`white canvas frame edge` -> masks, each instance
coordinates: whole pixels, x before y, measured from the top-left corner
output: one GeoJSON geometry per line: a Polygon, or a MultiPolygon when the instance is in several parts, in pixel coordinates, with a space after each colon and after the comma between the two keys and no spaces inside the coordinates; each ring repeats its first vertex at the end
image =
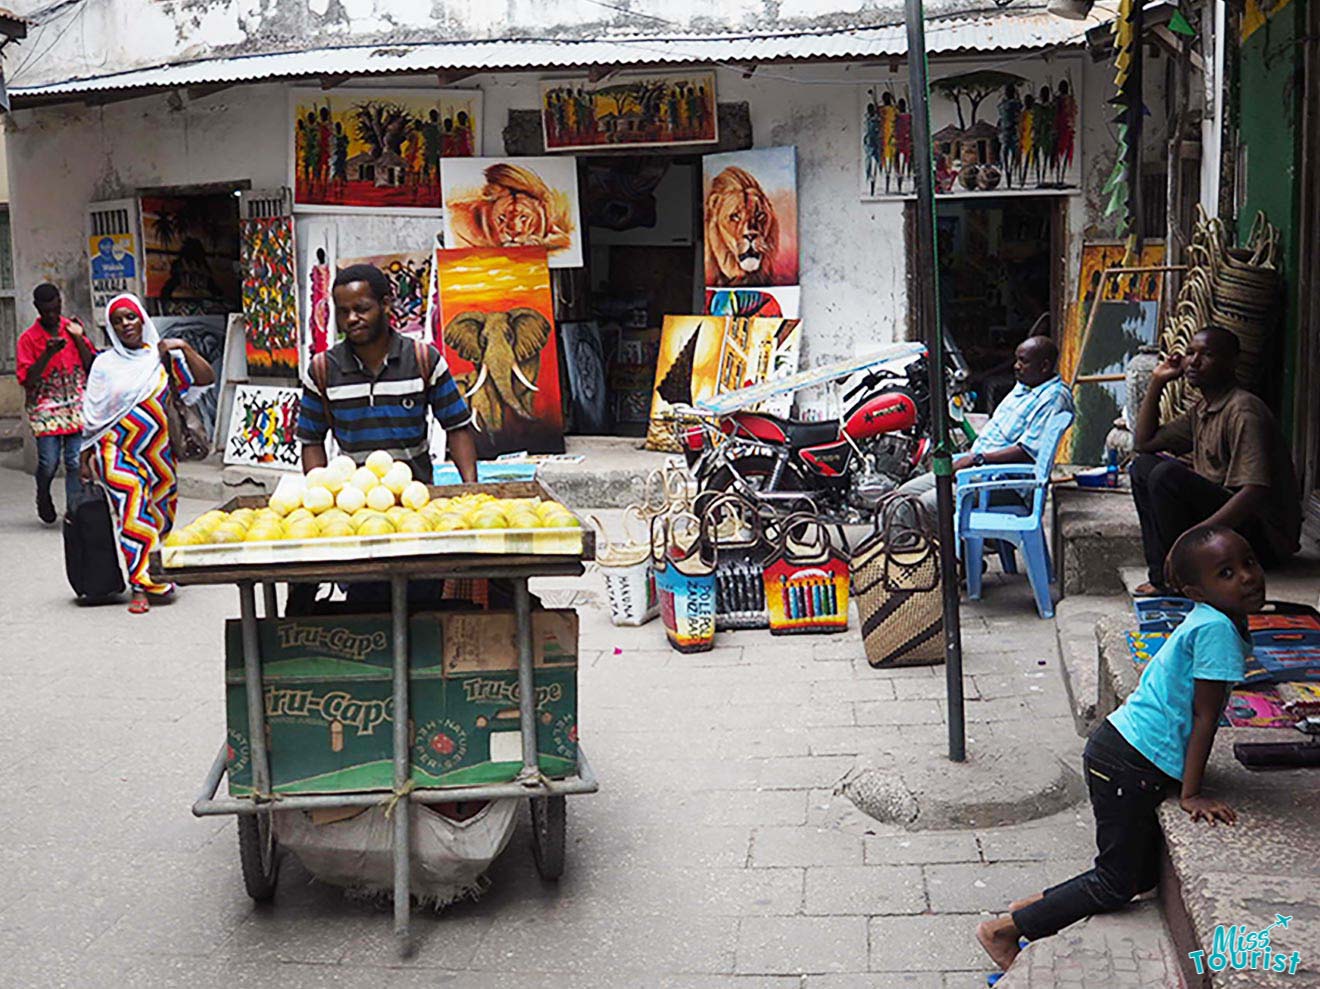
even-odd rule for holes
{"type": "Polygon", "coordinates": [[[485,116],[484,92],[481,88],[467,89],[455,88],[429,89],[418,87],[392,87],[377,89],[369,87],[352,87],[329,90],[304,86],[293,86],[288,89],[284,138],[287,164],[287,179],[293,213],[321,213],[337,215],[349,215],[369,213],[387,213],[398,216],[439,217],[443,212],[442,207],[367,207],[326,204],[301,203],[296,200],[297,189],[296,178],[297,159],[294,129],[296,104],[299,94],[313,93],[325,96],[381,95],[391,93],[427,94],[448,93],[476,94],[479,107],[478,126],[474,131],[474,157],[482,157],[485,116]]]}
{"type": "MultiPolygon", "coordinates": [[[[586,232],[583,222],[581,191],[576,157],[547,154],[542,155],[500,156],[479,155],[455,160],[469,164],[482,163],[544,161],[552,162],[559,168],[566,162],[571,162],[572,196],[577,226],[575,263],[555,263],[554,254],[547,249],[547,265],[550,270],[582,268],[587,265],[586,232]]],[[[450,226],[451,221],[450,212],[447,208],[442,208],[441,236],[444,242],[437,249],[469,249],[466,245],[450,244],[455,238],[450,226]]],[[[448,203],[446,179],[442,168],[441,175],[441,193],[443,202],[448,203]]],[[[571,252],[572,248],[558,253],[562,255],[571,252]]],[[[487,249],[499,250],[498,245],[487,249]]]]}
{"type": "Polygon", "coordinates": [[[595,84],[583,75],[570,75],[538,79],[538,109],[543,147],[545,155],[578,152],[623,151],[634,148],[644,149],[649,148],[713,146],[719,144],[719,131],[717,73],[713,70],[696,73],[686,73],[675,70],[663,71],[621,73],[595,84]],[[715,106],[714,135],[712,139],[653,143],[634,143],[611,145],[572,145],[550,148],[544,113],[544,96],[546,88],[568,82],[583,82],[590,88],[600,88],[611,80],[654,78],[658,76],[680,76],[693,77],[698,75],[709,77],[715,106]]]}

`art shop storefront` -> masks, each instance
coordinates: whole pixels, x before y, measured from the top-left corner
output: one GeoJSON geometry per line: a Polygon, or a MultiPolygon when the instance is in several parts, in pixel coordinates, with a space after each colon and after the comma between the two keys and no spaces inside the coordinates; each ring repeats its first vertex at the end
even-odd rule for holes
{"type": "MultiPolygon", "coordinates": [[[[912,193],[911,123],[900,49],[882,66],[853,60],[766,66],[756,73],[712,65],[619,68],[617,74],[556,69],[470,75],[291,79],[134,92],[90,109],[56,88],[14,95],[9,151],[15,189],[16,269],[21,284],[52,278],[79,312],[121,290],[142,292],[154,312],[205,326],[224,382],[214,425],[230,462],[296,466],[288,425],[309,356],[335,342],[327,289],[336,269],[364,260],[380,265],[395,286],[394,325],[442,346],[480,421],[484,454],[562,450],[564,432],[641,435],[666,378],[672,394],[695,398],[909,335],[906,225],[912,193]]],[[[1087,222],[1088,125],[1104,95],[1080,56],[1064,51],[936,60],[934,118],[950,330],[975,364],[990,373],[1062,291],[1071,243],[1087,222]]],[[[822,415],[827,400],[809,396],[799,412],[822,415]]]]}

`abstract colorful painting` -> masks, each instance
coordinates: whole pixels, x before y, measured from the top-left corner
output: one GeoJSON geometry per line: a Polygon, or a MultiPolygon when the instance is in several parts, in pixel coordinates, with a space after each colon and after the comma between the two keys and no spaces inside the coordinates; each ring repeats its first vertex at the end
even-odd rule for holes
{"type": "Polygon", "coordinates": [[[548,80],[541,83],[541,98],[544,144],[547,151],[584,150],[606,147],[713,143],[719,139],[714,72],[700,71],[621,76],[594,83],[586,79],[548,80]]]}
{"type": "MultiPolygon", "coordinates": [[[[787,377],[798,372],[801,346],[801,322],[795,319],[751,318],[738,317],[729,320],[720,352],[717,393],[734,391],[765,381],[787,377]]],[[[793,395],[776,395],[760,404],[759,410],[784,417],[790,413],[793,395]]]]}
{"type": "Polygon", "coordinates": [[[785,287],[750,289],[728,289],[706,288],[706,312],[711,315],[753,317],[777,317],[795,319],[800,317],[800,287],[785,287]]]}
{"type": "Polygon", "coordinates": [[[419,339],[425,336],[427,303],[431,282],[432,251],[378,255],[355,258],[339,258],[336,266],[340,270],[356,264],[370,264],[381,270],[390,282],[392,293],[390,308],[391,325],[398,332],[409,337],[419,339]]]}
{"type": "Polygon", "coordinates": [[[701,399],[713,396],[718,392],[720,362],[729,321],[726,317],[671,315],[665,317],[661,333],[660,349],[656,368],[646,445],[648,449],[673,451],[679,448],[673,431],[679,416],[674,407],[689,406],[701,399]]]}
{"type": "MultiPolygon", "coordinates": [[[[1029,194],[1077,190],[1080,179],[1080,58],[1061,55],[1048,61],[1014,62],[1009,70],[936,71],[930,83],[930,110],[936,189],[941,194],[1029,194]]],[[[900,78],[861,85],[859,94],[861,196],[869,200],[911,196],[915,193],[911,96],[907,81],[900,78]]]]}
{"type": "Polygon", "coordinates": [[[706,286],[716,288],[729,287],[794,286],[799,281],[796,147],[776,147],[705,156],[703,160],[703,200],[706,286]]]}
{"type": "Polygon", "coordinates": [[[299,329],[293,217],[285,215],[244,219],[241,226],[242,264],[244,275],[242,283],[242,307],[247,323],[247,355],[249,375],[255,377],[296,377],[299,367],[299,329]]]}
{"type": "Polygon", "coordinates": [[[434,271],[439,284],[443,354],[473,413],[478,455],[486,459],[507,452],[560,453],[564,451],[559,365],[549,273],[545,248],[518,247],[501,249],[477,248],[437,250],[434,271]]]}
{"type": "Polygon", "coordinates": [[[239,281],[233,264],[239,257],[239,215],[236,200],[231,194],[192,196],[143,196],[140,201],[144,243],[147,297],[164,301],[195,301],[212,304],[215,312],[223,313],[232,309],[239,299],[239,281]]]}
{"type": "Polygon", "coordinates": [[[550,268],[582,267],[583,251],[576,160],[572,158],[530,157],[509,159],[477,158],[447,162],[442,175],[446,246],[453,248],[476,248],[542,247],[548,252],[550,268]]]}
{"type": "Polygon", "coordinates": [[[293,127],[291,165],[295,203],[320,209],[437,209],[441,206],[440,160],[481,154],[482,94],[479,90],[435,90],[349,89],[328,91],[295,88],[291,97],[293,127]]]}
{"type": "Polygon", "coordinates": [[[232,409],[224,447],[225,464],[270,467],[297,471],[301,465],[300,449],[295,434],[300,402],[300,389],[271,386],[237,385],[235,389],[232,409]]]}

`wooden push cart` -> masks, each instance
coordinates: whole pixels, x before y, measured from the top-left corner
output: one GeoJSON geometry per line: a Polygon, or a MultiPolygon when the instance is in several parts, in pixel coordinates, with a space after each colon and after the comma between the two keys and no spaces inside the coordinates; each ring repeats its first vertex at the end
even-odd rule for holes
{"type": "MultiPolygon", "coordinates": [[[[579,744],[576,775],[549,781],[540,772],[537,753],[530,576],[581,576],[584,560],[594,557],[594,533],[585,527],[547,530],[467,530],[419,535],[201,547],[166,547],[152,558],[155,579],[183,584],[238,584],[253,784],[252,797],[217,797],[227,766],[227,744],[222,744],[191,811],[198,816],[238,814],[242,872],[248,895],[261,902],[273,898],[278,866],[271,815],[276,811],[393,805],[394,927],[402,954],[410,951],[411,862],[410,849],[411,805],[516,798],[528,798],[533,822],[533,848],[537,869],[544,878],[557,879],[565,866],[566,796],[596,792],[599,786],[579,744]],[[277,618],[277,583],[389,582],[393,653],[393,791],[313,795],[275,795],[271,788],[256,598],[261,586],[265,618],[277,618]],[[408,585],[411,580],[505,578],[513,584],[516,627],[522,768],[512,782],[437,789],[413,789],[409,728],[408,585]]],[[[432,487],[432,498],[479,491],[505,498],[557,498],[536,481],[432,487]]],[[[223,507],[227,510],[264,505],[263,498],[240,498],[223,507]]]]}

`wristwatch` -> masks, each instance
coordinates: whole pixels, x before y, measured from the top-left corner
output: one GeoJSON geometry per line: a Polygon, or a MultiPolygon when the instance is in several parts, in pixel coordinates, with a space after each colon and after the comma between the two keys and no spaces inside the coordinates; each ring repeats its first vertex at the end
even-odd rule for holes
{"type": "Polygon", "coordinates": [[[973,454],[972,460],[973,466],[978,467],[985,465],[985,457],[983,453],[978,452],[973,454]]]}

